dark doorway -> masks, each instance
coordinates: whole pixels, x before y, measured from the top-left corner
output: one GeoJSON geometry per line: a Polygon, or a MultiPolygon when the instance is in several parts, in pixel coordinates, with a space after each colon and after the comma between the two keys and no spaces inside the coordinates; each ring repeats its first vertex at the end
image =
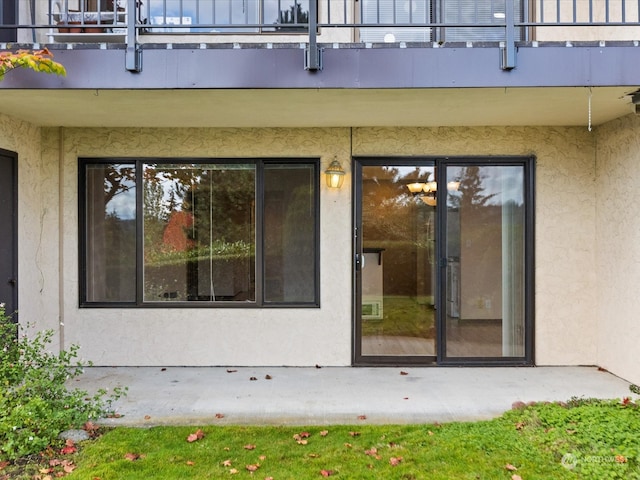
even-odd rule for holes
{"type": "MultiPolygon", "coordinates": [[[[17,24],[17,11],[18,0],[2,0],[0,3],[0,25],[13,25],[17,24]]],[[[4,29],[4,28],[0,30],[0,42],[17,42],[17,28],[10,28],[4,29]]]]}
{"type": "Polygon", "coordinates": [[[17,289],[17,169],[17,157],[15,153],[0,149],[0,216],[3,220],[0,230],[0,303],[5,303],[5,310],[8,315],[15,312],[18,306],[17,289]]]}

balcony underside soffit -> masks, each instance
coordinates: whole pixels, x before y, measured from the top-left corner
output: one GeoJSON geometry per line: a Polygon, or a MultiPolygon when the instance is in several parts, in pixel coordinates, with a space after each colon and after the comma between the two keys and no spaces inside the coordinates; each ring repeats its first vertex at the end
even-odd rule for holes
{"type": "Polygon", "coordinates": [[[301,127],[396,126],[584,126],[601,124],[636,111],[629,95],[638,87],[619,87],[472,88],[442,89],[223,89],[177,90],[61,90],[39,89],[26,90],[0,89],[0,102],[2,113],[40,126],[95,127],[301,127]]]}

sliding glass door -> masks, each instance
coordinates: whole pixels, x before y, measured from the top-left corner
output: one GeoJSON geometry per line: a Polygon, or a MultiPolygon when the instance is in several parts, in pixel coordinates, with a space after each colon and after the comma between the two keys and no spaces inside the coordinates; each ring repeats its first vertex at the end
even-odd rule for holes
{"type": "Polygon", "coordinates": [[[388,161],[383,164],[376,162],[361,166],[357,173],[359,184],[359,228],[357,241],[358,339],[357,351],[361,361],[378,363],[397,362],[399,358],[406,362],[433,362],[436,355],[435,300],[435,258],[436,212],[434,192],[426,192],[422,187],[434,181],[435,170],[432,162],[411,162],[393,163],[388,161]],[[407,185],[420,186],[420,191],[412,192],[407,185]]]}
{"type": "Polygon", "coordinates": [[[355,364],[437,363],[446,364],[526,364],[532,361],[533,196],[532,185],[533,159],[498,160],[490,159],[361,159],[356,161],[355,182],[356,201],[354,238],[355,262],[355,364]]]}
{"type": "Polygon", "coordinates": [[[508,359],[515,362],[524,361],[529,357],[530,330],[527,321],[531,298],[528,294],[530,289],[532,214],[527,186],[529,177],[525,163],[503,164],[466,163],[462,164],[447,164],[444,170],[444,181],[456,188],[448,188],[444,199],[443,222],[446,226],[440,238],[442,242],[442,263],[445,267],[441,273],[443,309],[441,320],[442,334],[441,361],[460,359],[482,361],[492,359],[508,359]]]}

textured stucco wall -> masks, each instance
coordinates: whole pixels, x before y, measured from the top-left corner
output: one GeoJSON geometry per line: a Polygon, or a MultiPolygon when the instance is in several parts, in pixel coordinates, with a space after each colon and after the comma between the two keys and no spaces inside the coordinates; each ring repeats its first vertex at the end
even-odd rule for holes
{"type": "Polygon", "coordinates": [[[599,351],[598,360],[599,364],[620,376],[636,384],[640,384],[640,324],[638,317],[640,310],[640,297],[635,290],[640,284],[640,219],[637,213],[637,206],[640,202],[640,116],[630,115],[608,123],[598,129],[597,162],[597,212],[596,221],[597,269],[597,291],[593,293],[598,299],[598,323],[597,334],[599,351]]]}
{"type": "MultiPolygon", "coordinates": [[[[57,220],[58,164],[55,159],[43,166],[41,155],[41,129],[25,122],[0,114],[0,148],[18,153],[18,309],[21,322],[36,324],[38,329],[49,329],[58,330],[58,247],[57,220]]],[[[59,345],[59,336],[55,335],[51,347],[55,350],[59,345]]],[[[27,329],[28,334],[33,334],[34,329],[27,329]]]]}
{"type": "Polygon", "coordinates": [[[83,352],[97,364],[149,365],[348,365],[351,361],[351,247],[350,176],[341,191],[329,191],[322,176],[321,191],[321,308],[247,309],[235,308],[143,309],[78,309],[77,158],[82,156],[239,157],[320,157],[323,171],[336,155],[346,169],[350,169],[348,129],[281,130],[269,129],[156,129],[152,130],[122,129],[69,129],[64,131],[64,211],[65,227],[64,298],[65,341],[80,343],[83,352]]]}
{"type": "Polygon", "coordinates": [[[59,300],[65,344],[80,343],[83,356],[103,365],[348,365],[351,361],[352,342],[351,241],[352,220],[350,175],[341,191],[329,191],[321,178],[321,309],[78,309],[77,158],[83,156],[320,157],[322,171],[335,156],[350,170],[350,147],[355,155],[444,155],[536,155],[536,364],[596,364],[596,313],[601,295],[596,295],[595,240],[595,133],[582,128],[364,128],[353,129],[352,146],[349,128],[319,129],[81,129],[38,129],[0,116],[0,148],[19,150],[21,165],[21,297],[28,293],[27,313],[44,326],[56,326],[59,300]],[[62,231],[63,247],[58,255],[58,227],[62,231]],[[63,199],[58,217],[58,195],[63,199]],[[25,144],[23,138],[36,139],[25,144]]]}
{"type": "Polygon", "coordinates": [[[595,133],[582,128],[506,127],[453,128],[442,127],[433,129],[388,129],[380,128],[358,129],[354,130],[354,155],[531,155],[536,155],[536,239],[535,360],[537,365],[566,365],[595,364],[595,314],[597,298],[595,291],[595,206],[593,200],[595,177],[595,133]]]}

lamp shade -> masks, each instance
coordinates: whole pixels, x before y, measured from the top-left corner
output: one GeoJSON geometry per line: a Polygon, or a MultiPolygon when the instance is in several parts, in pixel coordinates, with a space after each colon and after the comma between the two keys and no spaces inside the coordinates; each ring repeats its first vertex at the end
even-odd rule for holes
{"type": "Polygon", "coordinates": [[[426,183],[419,182],[415,182],[406,185],[411,194],[416,194],[422,192],[424,188],[425,184],[426,183]]]}
{"type": "Polygon", "coordinates": [[[327,184],[328,187],[333,188],[341,188],[344,180],[345,172],[341,165],[337,160],[333,160],[325,172],[327,184]]]}

